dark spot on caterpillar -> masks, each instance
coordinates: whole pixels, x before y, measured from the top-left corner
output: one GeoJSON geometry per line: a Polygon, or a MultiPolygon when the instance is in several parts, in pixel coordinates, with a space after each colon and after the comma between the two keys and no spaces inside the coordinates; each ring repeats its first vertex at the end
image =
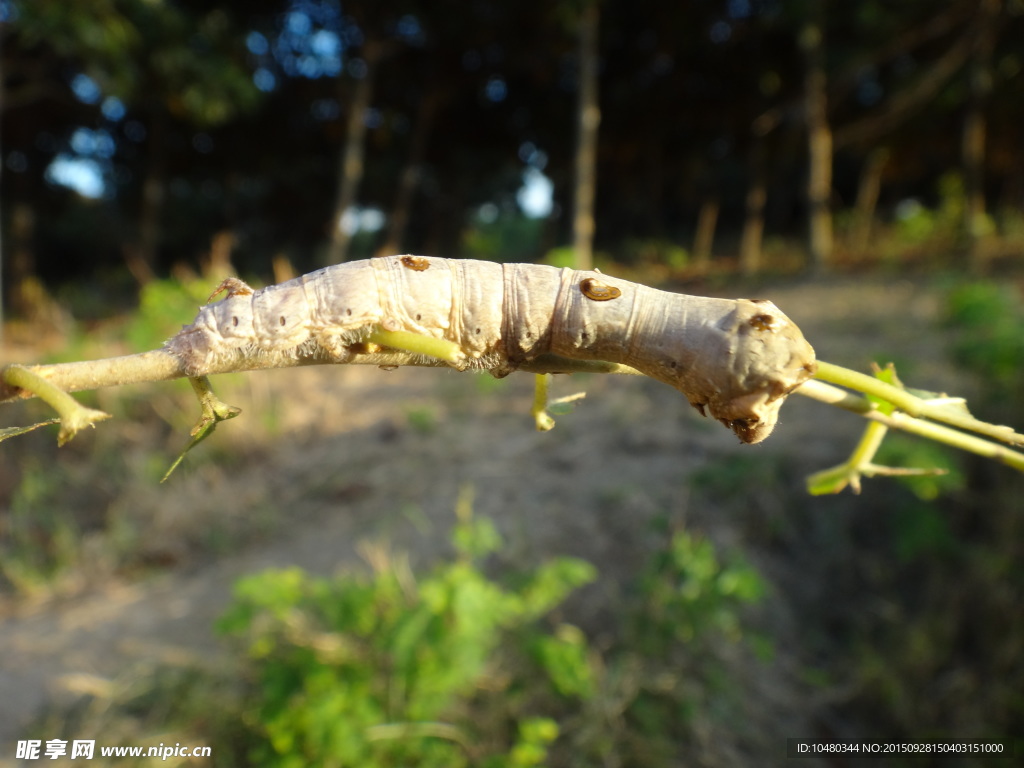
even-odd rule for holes
{"type": "Polygon", "coordinates": [[[416,321],[420,321],[422,317],[421,314],[417,313],[416,317],[416,321]]]}
{"type": "Polygon", "coordinates": [[[771,303],[770,300],[764,299],[753,299],[755,300],[751,300],[750,299],[751,303],[758,304],[764,304],[771,303]]]}
{"type": "Polygon", "coordinates": [[[759,331],[771,331],[775,330],[775,323],[776,319],[774,316],[767,314],[760,314],[752,317],[748,322],[750,326],[759,331]]]}
{"type": "Polygon", "coordinates": [[[587,340],[588,338],[588,333],[586,332],[581,332],[581,340],[587,340]]]}
{"type": "Polygon", "coordinates": [[[480,335],[482,331],[482,329],[478,327],[476,328],[475,329],[475,333],[476,335],[480,335]]]}
{"type": "Polygon", "coordinates": [[[672,360],[668,363],[669,368],[674,370],[676,369],[678,365],[676,361],[672,360]]]}
{"type": "Polygon", "coordinates": [[[280,316],[279,318],[279,322],[282,327],[286,325],[286,320],[285,316],[280,316]]]}
{"type": "Polygon", "coordinates": [[[618,298],[621,294],[621,290],[615,286],[611,286],[594,278],[586,278],[580,282],[580,288],[583,295],[592,300],[597,301],[606,301],[618,298]]]}
{"type": "Polygon", "coordinates": [[[233,327],[237,327],[239,323],[239,320],[237,316],[233,316],[232,319],[232,325],[233,327]]]}
{"type": "Polygon", "coordinates": [[[347,316],[351,316],[352,314],[352,310],[349,308],[350,309],[346,309],[346,314],[347,316]]]}
{"type": "Polygon", "coordinates": [[[420,256],[415,256],[407,255],[401,257],[400,262],[406,267],[415,271],[424,271],[429,268],[430,264],[428,259],[420,256]]]}

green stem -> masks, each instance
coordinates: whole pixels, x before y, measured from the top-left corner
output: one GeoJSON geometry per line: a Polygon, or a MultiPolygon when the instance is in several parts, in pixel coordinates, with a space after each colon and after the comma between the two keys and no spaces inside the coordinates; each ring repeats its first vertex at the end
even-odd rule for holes
{"type": "Polygon", "coordinates": [[[548,396],[551,374],[535,374],[535,389],[533,405],[532,404],[531,413],[535,419],[537,431],[549,431],[555,427],[555,420],[547,413],[548,396]]]}
{"type": "Polygon", "coordinates": [[[888,426],[873,420],[866,428],[859,443],[850,457],[850,463],[855,467],[866,466],[872,462],[888,431],[888,426]]]}
{"type": "Polygon", "coordinates": [[[373,331],[367,338],[369,342],[396,349],[437,359],[456,365],[465,363],[466,356],[458,344],[447,340],[405,331],[390,331],[378,328],[373,331]]]}
{"type": "Polygon", "coordinates": [[[58,436],[58,444],[62,446],[70,440],[79,430],[111,417],[107,413],[83,406],[67,393],[43,377],[19,365],[9,365],[3,369],[3,381],[8,384],[33,393],[56,410],[60,417],[61,427],[58,436]]]}
{"type": "Polygon", "coordinates": [[[456,726],[441,722],[400,722],[375,725],[367,728],[366,735],[370,741],[391,740],[406,738],[424,738],[428,737],[445,739],[468,749],[468,743],[462,731],[456,726]]]}
{"type": "Polygon", "coordinates": [[[821,382],[812,380],[797,389],[795,393],[850,411],[891,428],[898,429],[1006,464],[1020,471],[1024,471],[1024,455],[1003,446],[945,426],[917,418],[904,413],[885,414],[872,402],[821,382]]]}
{"type": "Polygon", "coordinates": [[[860,479],[862,475],[869,475],[873,467],[872,462],[888,431],[888,426],[872,420],[867,426],[858,444],[848,459],[839,465],[810,475],[806,480],[808,491],[813,495],[820,495],[826,493],[838,493],[849,485],[855,494],[859,494],[861,489],[860,479]]]}
{"type": "Polygon", "coordinates": [[[945,426],[915,418],[903,413],[895,413],[888,416],[875,412],[865,416],[888,426],[906,431],[931,440],[944,443],[965,451],[974,453],[983,457],[997,461],[1024,472],[1024,454],[1018,452],[975,436],[963,433],[945,426]]]}
{"type": "Polygon", "coordinates": [[[873,395],[892,404],[901,410],[913,416],[920,416],[924,402],[905,390],[863,373],[823,361],[818,360],[815,378],[821,380],[873,395]]]}
{"type": "Polygon", "coordinates": [[[172,464],[163,477],[161,483],[166,482],[172,474],[182,462],[189,451],[214,432],[218,423],[235,417],[241,413],[241,409],[224,403],[215,395],[207,377],[189,377],[189,382],[198,398],[201,405],[201,414],[199,420],[190,432],[192,438],[183,451],[172,464]]]}
{"type": "Polygon", "coordinates": [[[889,403],[910,416],[944,422],[958,428],[978,433],[1011,444],[1024,445],[1024,435],[1017,433],[1010,427],[988,423],[974,418],[962,406],[962,400],[939,399],[932,401],[920,398],[905,390],[882,381],[874,377],[823,361],[818,361],[818,369],[815,378],[874,396],[889,403]]]}

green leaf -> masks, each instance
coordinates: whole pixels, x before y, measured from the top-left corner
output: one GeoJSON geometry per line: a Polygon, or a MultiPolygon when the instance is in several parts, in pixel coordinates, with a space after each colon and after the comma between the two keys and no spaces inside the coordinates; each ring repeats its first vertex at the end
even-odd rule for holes
{"type": "Polygon", "coordinates": [[[32,425],[23,427],[12,427],[0,429],[0,442],[10,438],[18,436],[32,431],[38,428],[52,424],[59,423],[60,419],[52,419],[32,425]]]}
{"type": "Polygon", "coordinates": [[[543,636],[537,639],[535,650],[539,660],[559,694],[566,697],[591,698],[595,689],[594,671],[589,660],[590,649],[583,632],[576,626],[563,623],[556,630],[555,636],[543,636]]]}

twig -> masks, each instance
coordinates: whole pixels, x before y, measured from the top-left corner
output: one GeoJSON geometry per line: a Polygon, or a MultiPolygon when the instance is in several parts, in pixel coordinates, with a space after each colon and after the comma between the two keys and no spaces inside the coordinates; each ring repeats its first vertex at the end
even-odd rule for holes
{"type": "MultiPolygon", "coordinates": [[[[10,379],[8,373],[16,369],[28,371],[45,380],[66,393],[135,384],[187,378],[188,374],[176,357],[162,350],[154,350],[149,352],[92,361],[27,366],[13,365],[0,369],[0,403],[36,397],[39,393],[10,379]]],[[[553,355],[542,355],[533,360],[522,364],[518,370],[533,373],[606,373],[644,375],[627,365],[597,361],[574,360],[553,355]]],[[[450,367],[443,360],[426,360],[422,356],[398,350],[374,351],[356,355],[345,364],[388,366],[450,367]]],[[[288,361],[277,359],[271,363],[255,358],[247,359],[242,363],[226,361],[206,373],[210,375],[302,366],[335,364],[333,360],[318,356],[300,356],[288,361]]]]}
{"type": "MultiPolygon", "coordinates": [[[[1014,444],[1024,444],[1024,437],[1009,427],[990,424],[971,417],[956,399],[942,398],[928,400],[864,374],[819,361],[818,379],[805,382],[795,393],[857,414],[886,426],[908,432],[995,460],[1024,472],[1024,454],[934,422],[935,420],[1014,444]],[[889,402],[898,410],[890,414],[884,413],[875,402],[830,385],[823,380],[845,385],[889,402]]],[[[9,365],[0,370],[0,403],[39,396],[59,412],[62,424],[59,441],[63,445],[78,429],[106,418],[107,414],[83,407],[66,393],[132,384],[184,378],[188,375],[176,357],[162,350],[93,361],[31,366],[9,365]]],[[[561,373],[604,373],[642,375],[639,371],[622,364],[569,359],[545,354],[520,366],[519,370],[538,374],[561,373]]],[[[447,363],[394,349],[371,349],[365,353],[358,354],[346,364],[389,366],[406,365],[447,368],[447,363]]],[[[314,355],[285,360],[264,361],[257,357],[239,361],[226,361],[208,373],[214,374],[296,366],[332,364],[332,360],[314,355]]]]}
{"type": "Polygon", "coordinates": [[[805,383],[795,393],[857,414],[886,426],[911,433],[998,461],[1024,472],[1024,455],[1003,446],[905,413],[897,412],[887,415],[880,410],[875,403],[820,381],[813,380],[805,383]]]}

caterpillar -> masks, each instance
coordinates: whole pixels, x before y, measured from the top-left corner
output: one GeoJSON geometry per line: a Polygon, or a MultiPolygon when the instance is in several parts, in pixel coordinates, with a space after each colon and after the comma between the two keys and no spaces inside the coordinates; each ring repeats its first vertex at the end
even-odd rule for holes
{"type": "Polygon", "coordinates": [[[784,397],[811,377],[816,369],[814,350],[796,326],[769,301],[708,298],[666,292],[592,271],[579,271],[532,264],[511,264],[407,255],[341,263],[256,291],[237,278],[226,279],[210,299],[225,291],[226,298],[201,308],[196,318],[164,345],[190,376],[200,376],[255,357],[270,363],[311,356],[340,364],[374,351],[386,362],[388,348],[373,344],[374,332],[385,331],[390,339],[407,338],[435,342],[437,353],[427,343],[398,347],[419,352],[418,358],[439,358],[457,370],[478,369],[500,378],[542,355],[625,364],[680,391],[703,415],[706,410],[748,443],[758,443],[772,432],[784,397]]]}

